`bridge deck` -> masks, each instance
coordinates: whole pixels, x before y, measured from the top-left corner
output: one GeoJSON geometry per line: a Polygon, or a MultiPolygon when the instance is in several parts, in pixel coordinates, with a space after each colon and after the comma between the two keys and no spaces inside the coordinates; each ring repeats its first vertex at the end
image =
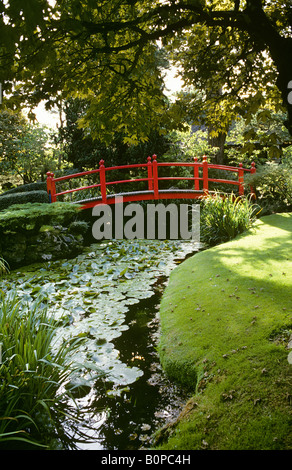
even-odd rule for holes
{"type": "MultiPolygon", "coordinates": [[[[169,189],[167,190],[159,190],[158,198],[154,199],[154,191],[150,190],[140,191],[127,192],[116,194],[108,194],[106,200],[106,204],[114,204],[118,202],[118,198],[122,198],[122,202],[154,200],[173,199],[193,199],[198,198],[204,195],[204,190],[174,189],[169,189]]],[[[89,198],[73,202],[76,204],[84,205],[89,208],[99,204],[103,204],[102,198],[103,197],[99,196],[94,198],[89,198]]]]}

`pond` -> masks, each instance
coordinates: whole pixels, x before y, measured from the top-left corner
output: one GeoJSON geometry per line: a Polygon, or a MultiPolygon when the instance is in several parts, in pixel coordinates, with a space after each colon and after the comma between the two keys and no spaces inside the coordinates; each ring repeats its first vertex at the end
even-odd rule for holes
{"type": "Polygon", "coordinates": [[[83,387],[83,395],[76,400],[80,408],[86,411],[82,419],[82,423],[76,424],[68,422],[66,426],[67,446],[73,449],[134,450],[151,444],[151,434],[157,429],[177,415],[186,399],[184,391],[168,381],[161,368],[156,350],[159,334],[159,301],[171,270],[186,257],[200,249],[194,241],[144,240],[117,240],[93,244],[83,250],[82,254],[72,260],[63,260],[28,266],[14,271],[0,282],[0,288],[5,291],[15,288],[20,299],[27,303],[32,302],[38,297],[51,314],[61,321],[56,334],[56,343],[76,337],[84,337],[85,341],[72,358],[77,363],[84,365],[84,373],[75,377],[76,384],[83,387]]]}

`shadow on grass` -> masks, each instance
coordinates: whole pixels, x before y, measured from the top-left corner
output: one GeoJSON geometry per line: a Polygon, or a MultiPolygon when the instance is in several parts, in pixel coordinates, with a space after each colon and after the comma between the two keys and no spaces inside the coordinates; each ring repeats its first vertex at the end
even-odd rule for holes
{"type": "Polygon", "coordinates": [[[269,224],[262,220],[250,231],[229,242],[200,253],[187,260],[173,272],[161,304],[162,342],[165,348],[164,358],[166,362],[175,360],[169,367],[173,369],[175,363],[178,370],[187,368],[196,364],[208,355],[216,360],[229,349],[234,349],[244,345],[248,340],[251,350],[264,339],[268,339],[274,331],[292,327],[292,299],[290,294],[292,283],[292,265],[290,260],[292,245],[292,217],[279,217],[274,224],[272,216],[269,224]],[[259,327],[251,329],[253,325],[259,327]]]}

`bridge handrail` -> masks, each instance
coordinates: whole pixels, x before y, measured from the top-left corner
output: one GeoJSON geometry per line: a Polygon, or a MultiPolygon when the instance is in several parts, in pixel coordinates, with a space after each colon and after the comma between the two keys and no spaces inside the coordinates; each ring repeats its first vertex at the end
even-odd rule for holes
{"type": "Polygon", "coordinates": [[[146,168],[148,164],[147,163],[143,163],[141,164],[131,164],[118,166],[110,167],[105,167],[105,171],[114,170],[126,169],[133,168],[145,167],[146,168]]]}
{"type": "MultiPolygon", "coordinates": [[[[234,172],[238,172],[242,169],[247,172],[252,172],[252,168],[246,168],[239,166],[239,167],[223,165],[215,164],[208,163],[208,168],[213,168],[221,170],[225,170],[234,172]]],[[[195,165],[202,168],[203,166],[203,162],[157,162],[157,166],[186,166],[194,167],[194,164],[195,165]]]]}
{"type": "MultiPolygon", "coordinates": [[[[82,176],[90,174],[99,173],[100,171],[100,167],[99,169],[91,170],[86,171],[73,174],[71,174],[55,178],[54,177],[54,181],[58,181],[57,182],[61,181],[78,177],[82,177],[82,176]]],[[[48,173],[54,175],[53,173],[48,172],[47,174],[48,176],[48,173]]]]}
{"type": "Polygon", "coordinates": [[[100,187],[102,185],[99,183],[97,184],[95,184],[78,188],[75,188],[63,191],[55,194],[55,196],[58,196],[68,194],[74,192],[80,191],[82,190],[91,189],[96,187],[100,187]]]}
{"type": "Polygon", "coordinates": [[[214,182],[230,184],[238,186],[240,196],[244,194],[244,172],[256,173],[255,165],[253,162],[250,168],[246,168],[240,163],[238,167],[225,165],[208,163],[205,155],[200,163],[195,156],[193,162],[157,162],[157,158],[154,154],[152,158],[148,156],[147,163],[123,165],[110,167],[104,167],[104,160],[100,160],[98,169],[76,173],[55,178],[53,173],[47,172],[47,190],[50,198],[50,202],[57,202],[57,196],[64,195],[78,191],[95,188],[100,188],[101,192],[102,202],[107,204],[107,186],[122,183],[128,183],[146,181],[148,182],[148,190],[153,191],[154,199],[159,199],[159,193],[158,182],[162,180],[189,180],[194,181],[194,187],[195,191],[208,193],[208,186],[209,182],[214,182]],[[57,193],[55,183],[92,174],[99,174],[99,183],[63,191],[57,193]],[[106,172],[114,170],[130,169],[133,168],[144,168],[148,170],[147,177],[143,178],[135,178],[111,181],[106,181],[106,172]],[[174,167],[172,166],[192,167],[194,170],[194,176],[190,177],[183,176],[167,177],[162,177],[158,176],[158,167],[174,167]],[[209,168],[234,172],[238,172],[238,180],[233,180],[214,178],[209,178],[208,171],[209,168]],[[203,181],[203,189],[200,191],[200,181],[203,181]],[[202,168],[202,176],[199,176],[199,168],[202,168]]]}

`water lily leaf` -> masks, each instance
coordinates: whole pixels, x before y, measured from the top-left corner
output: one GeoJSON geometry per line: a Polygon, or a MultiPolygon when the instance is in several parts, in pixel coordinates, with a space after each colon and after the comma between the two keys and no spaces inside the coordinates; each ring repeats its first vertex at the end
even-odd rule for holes
{"type": "Polygon", "coordinates": [[[86,311],[81,307],[79,306],[75,307],[73,307],[72,310],[73,314],[77,315],[81,315],[85,314],[86,311]]]}
{"type": "Polygon", "coordinates": [[[127,272],[128,268],[129,267],[125,267],[121,272],[120,270],[119,276],[121,277],[127,272]]]}
{"type": "Polygon", "coordinates": [[[124,394],[128,392],[130,392],[130,387],[128,386],[120,388],[108,390],[106,391],[106,395],[111,398],[121,397],[124,394]]]}
{"type": "Polygon", "coordinates": [[[100,293],[95,291],[84,291],[83,294],[86,297],[98,297],[100,293]]]}
{"type": "Polygon", "coordinates": [[[127,271],[124,275],[125,278],[128,279],[132,279],[133,278],[133,274],[132,274],[128,272],[127,271]]]}
{"type": "Polygon", "coordinates": [[[63,285],[67,285],[67,281],[63,279],[59,280],[60,278],[60,274],[57,275],[57,274],[53,276],[52,279],[57,279],[57,282],[56,280],[55,285],[57,285],[58,287],[63,285]]]}
{"type": "Polygon", "coordinates": [[[135,382],[137,379],[143,375],[143,371],[142,371],[136,367],[132,367],[132,368],[126,366],[122,363],[118,363],[115,367],[114,371],[108,375],[108,380],[110,381],[114,381],[114,383],[118,383],[120,385],[128,385],[135,382]]]}
{"type": "Polygon", "coordinates": [[[39,287],[38,285],[37,287],[35,287],[31,290],[31,294],[33,294],[38,293],[41,289],[40,285],[39,287]]]}

